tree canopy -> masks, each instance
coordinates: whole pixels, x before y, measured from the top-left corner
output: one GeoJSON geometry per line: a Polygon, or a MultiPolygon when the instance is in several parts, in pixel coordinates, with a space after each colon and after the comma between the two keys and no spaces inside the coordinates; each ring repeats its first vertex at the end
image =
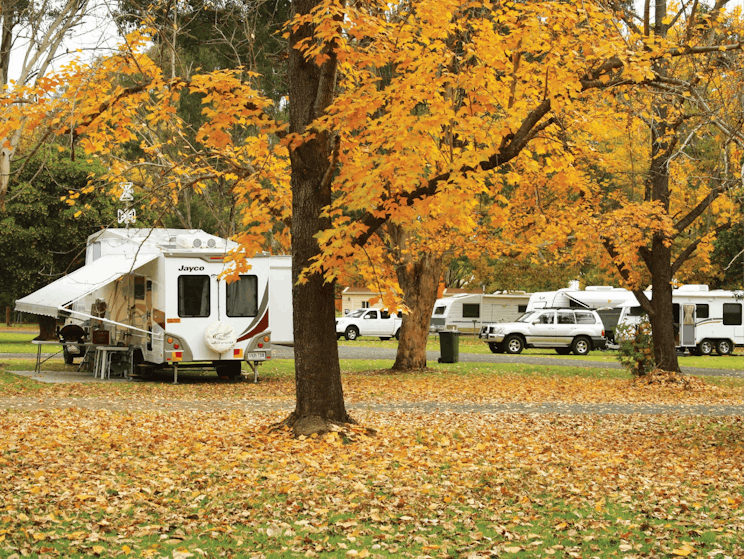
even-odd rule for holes
{"type": "MultiPolygon", "coordinates": [[[[143,27],[131,32],[119,52],[90,64],[74,63],[33,91],[38,103],[8,105],[6,129],[24,118],[107,162],[107,171],[96,179],[103,185],[131,180],[147,206],[168,210],[184,191],[203,192],[211,182],[225,183],[235,195],[246,231],[237,238],[250,256],[270,235],[285,244],[290,225],[293,265],[298,406],[294,418],[349,419],[344,408],[333,324],[334,283],[354,261],[358,272],[386,260],[386,244],[371,240],[383,226],[406,229],[413,255],[450,233],[461,236],[462,247],[477,237],[487,251],[538,255],[545,250],[570,256],[601,242],[627,282],[635,283],[649,243],[668,248],[693,221],[685,217],[676,221],[678,203],[659,193],[674,181],[659,171],[669,169],[673,133],[683,133],[689,108],[701,114],[711,92],[723,99],[737,93],[742,71],[742,44],[738,26],[723,12],[724,0],[708,16],[695,8],[690,19],[658,12],[652,21],[657,27],[640,31],[625,16],[625,7],[589,2],[494,3],[466,0],[419,0],[402,4],[350,4],[337,0],[297,0],[287,34],[290,46],[288,61],[289,123],[274,118],[284,103],[259,91],[255,73],[238,68],[169,75],[146,54],[149,41],[159,31],[143,27]],[[609,134],[625,117],[631,130],[646,122],[653,138],[644,196],[635,195],[633,182],[616,189],[617,176],[599,178],[598,146],[619,143],[609,134]],[[178,114],[179,101],[185,91],[201,100],[201,118],[195,131],[178,114]],[[136,143],[141,155],[128,158],[121,145],[136,143]],[[623,111],[628,96],[631,113],[623,111]]],[[[706,121],[713,142],[698,162],[727,173],[725,182],[701,185],[691,219],[710,207],[715,215],[733,212],[704,191],[724,193],[741,165],[741,134],[717,140],[716,132],[733,130],[728,115],[706,121]]],[[[666,270],[650,269],[660,286],[670,279],[666,270]]],[[[713,240],[708,231],[692,245],[699,247],[713,240]]]]}

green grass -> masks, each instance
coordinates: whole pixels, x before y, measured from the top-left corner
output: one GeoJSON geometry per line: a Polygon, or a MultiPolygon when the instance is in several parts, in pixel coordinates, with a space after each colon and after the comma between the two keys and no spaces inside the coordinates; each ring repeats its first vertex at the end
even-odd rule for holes
{"type": "MultiPolygon", "coordinates": [[[[480,551],[502,557],[563,557],[567,556],[610,557],[632,553],[638,556],[655,556],[662,551],[666,556],[687,555],[695,549],[699,557],[717,551],[737,549],[740,544],[734,531],[691,529],[683,522],[630,515],[624,508],[613,506],[600,512],[588,507],[569,509],[553,496],[539,496],[532,503],[508,502],[502,512],[508,516],[503,523],[495,523],[489,513],[466,505],[444,507],[447,512],[437,515],[423,513],[423,519],[415,519],[407,514],[387,517],[384,523],[369,520],[370,516],[380,516],[355,500],[355,513],[321,516],[301,512],[295,517],[266,523],[259,527],[235,523],[226,535],[225,525],[201,525],[199,533],[169,525],[165,517],[156,517],[144,531],[156,531],[154,535],[118,539],[114,533],[102,529],[99,541],[85,541],[64,520],[48,532],[32,531],[39,538],[49,538],[49,544],[36,547],[54,555],[80,559],[94,556],[175,557],[211,557],[226,556],[282,558],[317,556],[342,559],[353,557],[431,557],[433,553],[443,557],[458,557],[465,550],[476,554],[480,551]],[[251,551],[244,556],[241,550],[251,551]]],[[[281,509],[296,506],[302,511],[302,502],[283,494],[281,502],[272,495],[267,495],[264,501],[255,502],[248,510],[263,506],[281,509]]],[[[94,515],[88,519],[90,523],[108,522],[106,515],[94,515]]],[[[210,514],[208,510],[194,507],[193,517],[210,514]]],[[[229,514],[239,518],[236,510],[227,510],[229,514]]]]}
{"type": "MultiPolygon", "coordinates": [[[[462,362],[452,364],[432,362],[427,364],[427,370],[397,373],[398,378],[437,376],[443,373],[466,376],[477,374],[509,373],[530,376],[574,376],[586,378],[628,378],[628,374],[621,369],[610,368],[586,367],[570,364],[566,366],[548,366],[514,363],[494,364],[462,362]]],[[[340,364],[343,373],[353,375],[377,375],[390,369],[392,364],[390,360],[381,360],[341,359],[340,364]]],[[[294,375],[294,359],[276,359],[261,366],[259,373],[262,378],[291,379],[294,375]]],[[[0,364],[5,371],[24,371],[34,368],[35,360],[30,357],[4,359],[0,364]]],[[[49,360],[42,365],[42,371],[76,371],[77,365],[66,365],[60,360],[49,360]]],[[[202,374],[206,376],[215,376],[212,372],[201,373],[185,370],[179,373],[181,377],[187,375],[192,376],[202,374]]],[[[244,373],[248,371],[244,364],[244,373]]]]}
{"type": "MultiPolygon", "coordinates": [[[[679,356],[679,362],[681,366],[690,367],[742,370],[745,365],[742,348],[737,348],[734,354],[729,356],[720,356],[716,355],[706,356],[679,356]]],[[[577,356],[573,355],[561,356],[552,349],[526,349],[520,354],[524,356],[543,358],[563,359],[573,362],[589,361],[594,362],[617,362],[617,352],[613,350],[592,351],[586,356],[577,356]]],[[[348,347],[379,347],[396,349],[399,343],[395,339],[383,341],[373,337],[361,337],[354,341],[339,340],[339,346],[348,347]]],[[[488,354],[492,353],[487,344],[474,336],[460,335],[459,340],[459,353],[488,354]]],[[[427,351],[440,351],[439,337],[430,334],[427,344],[427,351]]]]}
{"type": "MultiPolygon", "coordinates": [[[[745,366],[745,360],[742,348],[737,348],[736,353],[729,356],[679,356],[679,363],[682,367],[727,369],[741,371],[745,366]]],[[[526,349],[521,355],[532,357],[559,359],[566,360],[570,363],[580,363],[584,361],[617,363],[617,354],[614,350],[598,351],[592,351],[588,356],[561,356],[551,349],[526,349]]],[[[38,347],[30,342],[37,334],[0,331],[0,354],[6,353],[17,354],[36,354],[38,347]]],[[[363,337],[351,342],[343,339],[339,340],[339,346],[347,347],[398,348],[398,342],[394,339],[387,341],[382,341],[377,338],[363,337]]],[[[487,344],[472,336],[459,336],[459,353],[491,354],[487,344]]],[[[428,338],[427,351],[440,351],[439,338],[433,335],[428,338]]],[[[52,353],[62,350],[60,345],[47,345],[41,350],[45,353],[52,353]]]]}

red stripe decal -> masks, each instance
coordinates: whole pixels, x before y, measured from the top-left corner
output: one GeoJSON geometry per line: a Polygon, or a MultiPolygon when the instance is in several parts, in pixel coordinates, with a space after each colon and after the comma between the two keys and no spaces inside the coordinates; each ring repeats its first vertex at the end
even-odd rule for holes
{"type": "Polygon", "coordinates": [[[246,340],[267,329],[269,321],[268,315],[268,311],[267,311],[257,325],[249,332],[237,339],[238,342],[246,340]]]}

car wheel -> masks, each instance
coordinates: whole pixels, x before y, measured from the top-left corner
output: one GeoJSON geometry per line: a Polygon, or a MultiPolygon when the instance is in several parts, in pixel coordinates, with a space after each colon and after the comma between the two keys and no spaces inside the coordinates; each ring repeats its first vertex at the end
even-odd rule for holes
{"type": "Polygon", "coordinates": [[[394,336],[396,340],[400,340],[400,329],[396,331],[395,336],[394,336]]]}
{"type": "Polygon", "coordinates": [[[699,343],[698,348],[698,352],[702,355],[711,355],[713,348],[712,340],[706,339],[699,343]]]}
{"type": "Polygon", "coordinates": [[[589,354],[591,347],[591,343],[589,339],[585,337],[579,337],[574,339],[572,343],[571,350],[575,355],[585,355],[589,354]]]}
{"type": "Polygon", "coordinates": [[[357,328],[353,326],[349,326],[346,330],[344,335],[347,340],[351,341],[355,340],[359,336],[359,332],[357,328]]]}
{"type": "Polygon", "coordinates": [[[716,349],[718,354],[722,356],[729,355],[732,351],[732,343],[728,340],[719,340],[716,345],[716,349]]]}
{"type": "Polygon", "coordinates": [[[567,347],[558,347],[560,348],[555,348],[556,353],[560,355],[568,355],[572,352],[571,348],[567,347]]]}
{"type": "Polygon", "coordinates": [[[504,353],[504,349],[501,343],[493,342],[488,342],[488,346],[490,349],[492,353],[504,353]]]}
{"type": "Polygon", "coordinates": [[[524,348],[524,343],[521,337],[517,335],[509,335],[504,339],[503,344],[504,351],[509,354],[518,354],[522,352],[524,348]]]}

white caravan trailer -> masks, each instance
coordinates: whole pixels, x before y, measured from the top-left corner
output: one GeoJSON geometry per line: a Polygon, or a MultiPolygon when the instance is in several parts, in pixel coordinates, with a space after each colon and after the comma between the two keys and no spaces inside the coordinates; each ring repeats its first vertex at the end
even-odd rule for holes
{"type": "MultiPolygon", "coordinates": [[[[743,291],[709,290],[707,285],[683,285],[673,291],[673,320],[676,332],[676,346],[694,355],[708,355],[715,351],[721,355],[730,354],[735,346],[743,345],[744,337],[743,314],[743,291]]],[[[635,301],[622,307],[619,325],[631,325],[638,324],[642,313],[641,307],[635,301]]]]}
{"type": "Polygon", "coordinates": [[[439,299],[435,302],[430,324],[430,331],[453,330],[464,332],[478,333],[481,329],[482,324],[501,322],[511,322],[515,320],[526,311],[530,295],[522,291],[498,292],[492,294],[461,294],[439,299]]]}
{"type": "Polygon", "coordinates": [[[210,235],[198,229],[105,229],[87,238],[86,265],[16,302],[16,310],[59,318],[75,319],[87,327],[88,340],[110,346],[130,347],[133,363],[150,367],[173,367],[175,376],[182,365],[215,367],[220,375],[236,378],[240,375],[241,361],[246,361],[256,374],[256,365],[271,358],[273,344],[292,344],[291,256],[258,256],[248,260],[252,268],[230,284],[219,277],[231,264],[225,261],[226,254],[239,246],[234,242],[210,235]]]}
{"type": "Polygon", "coordinates": [[[610,341],[614,341],[613,336],[621,313],[621,309],[623,305],[636,303],[636,298],[632,292],[626,289],[607,286],[588,286],[583,290],[573,287],[547,292],[539,292],[531,295],[527,310],[530,311],[543,308],[584,308],[596,310],[603,321],[606,333],[610,341]]]}

